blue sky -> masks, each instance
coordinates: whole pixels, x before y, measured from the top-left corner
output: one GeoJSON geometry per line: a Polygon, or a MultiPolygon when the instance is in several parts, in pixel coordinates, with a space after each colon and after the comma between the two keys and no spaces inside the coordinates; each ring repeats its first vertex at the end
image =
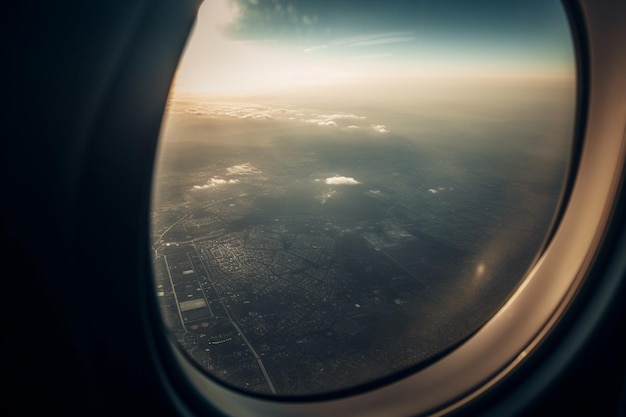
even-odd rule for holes
{"type": "Polygon", "coordinates": [[[369,82],[378,79],[395,79],[445,77],[481,77],[485,78],[520,77],[572,77],[574,72],[573,52],[566,17],[560,2],[553,0],[496,1],[426,0],[379,1],[363,0],[205,0],[179,69],[176,89],[182,91],[250,91],[348,83],[369,82]]]}

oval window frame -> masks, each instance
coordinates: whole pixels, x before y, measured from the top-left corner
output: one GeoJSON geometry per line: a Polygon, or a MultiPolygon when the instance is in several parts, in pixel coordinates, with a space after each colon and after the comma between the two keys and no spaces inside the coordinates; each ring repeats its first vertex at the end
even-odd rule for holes
{"type": "MultiPolygon", "coordinates": [[[[303,417],[323,415],[370,416],[444,415],[467,404],[487,391],[517,368],[545,339],[555,327],[577,294],[601,248],[612,216],[623,176],[626,153],[623,114],[623,106],[608,107],[620,99],[615,97],[616,91],[626,91],[626,82],[610,70],[613,59],[625,60],[624,54],[615,54],[606,38],[611,33],[601,30],[607,2],[562,1],[568,14],[577,57],[577,115],[575,137],[582,143],[568,198],[564,204],[559,223],[540,257],[505,305],[477,332],[448,355],[407,377],[372,390],[354,395],[328,400],[295,401],[275,400],[247,395],[230,389],[206,377],[179,349],[176,343],[166,338],[161,340],[161,354],[165,360],[167,377],[185,391],[184,397],[192,396],[192,408],[215,409],[232,416],[286,416],[303,417]],[[594,68],[589,69],[592,55],[594,68]]],[[[626,67],[626,62],[619,61],[617,68],[626,67]]]]}

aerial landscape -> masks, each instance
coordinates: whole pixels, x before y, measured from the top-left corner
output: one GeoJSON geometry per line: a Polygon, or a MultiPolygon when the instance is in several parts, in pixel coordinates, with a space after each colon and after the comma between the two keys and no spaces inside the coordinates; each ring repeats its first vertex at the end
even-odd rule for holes
{"type": "MultiPolygon", "coordinates": [[[[356,70],[383,53],[362,51],[350,65],[334,72],[307,73],[304,79],[260,77],[261,68],[243,67],[257,77],[245,84],[239,60],[232,80],[219,67],[213,75],[214,86],[199,84],[181,68],[166,108],[155,170],[151,220],[156,292],[166,327],[183,352],[211,377],[228,386],[258,395],[291,396],[323,395],[371,385],[382,378],[394,378],[425,365],[455,347],[483,325],[511,295],[538,256],[557,217],[570,161],[576,84],[570,69],[559,76],[555,72],[482,76],[478,66],[459,74],[436,74],[433,68],[415,77],[395,67],[375,66],[371,73],[356,70]]],[[[401,54],[394,46],[414,43],[420,36],[406,28],[389,32],[382,29],[365,34],[345,33],[333,44],[327,30],[308,49],[298,46],[306,56],[334,48],[382,48],[401,54]]],[[[229,21],[232,27],[254,17],[263,2],[241,2],[229,21]]],[[[324,19],[308,11],[298,20],[309,26],[324,19]]],[[[250,53],[250,30],[241,32],[246,53],[250,53]]],[[[263,32],[262,48],[267,48],[269,33],[263,32]]],[[[225,10],[237,2],[221,2],[225,10]]]]}

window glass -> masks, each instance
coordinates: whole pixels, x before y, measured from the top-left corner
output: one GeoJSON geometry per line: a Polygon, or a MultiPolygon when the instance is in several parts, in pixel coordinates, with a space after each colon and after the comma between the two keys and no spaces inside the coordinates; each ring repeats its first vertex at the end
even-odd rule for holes
{"type": "Polygon", "coordinates": [[[558,210],[570,157],[575,98],[575,64],[566,16],[559,1],[458,1],[446,0],[366,1],[204,0],[173,84],[163,123],[154,178],[151,221],[156,291],[167,330],[189,357],[211,377],[227,385],[254,394],[289,396],[324,394],[362,386],[424,366],[468,337],[491,317],[517,287],[542,248],[558,210]]]}

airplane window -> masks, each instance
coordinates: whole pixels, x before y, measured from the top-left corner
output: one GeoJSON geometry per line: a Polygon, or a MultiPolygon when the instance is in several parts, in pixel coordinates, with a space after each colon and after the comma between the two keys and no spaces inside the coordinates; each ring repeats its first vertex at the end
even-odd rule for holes
{"type": "Polygon", "coordinates": [[[280,397],[324,396],[371,387],[425,367],[463,342],[495,315],[521,283],[546,244],[558,218],[570,167],[576,96],[576,71],[574,53],[566,15],[559,1],[359,1],[205,0],[173,83],[161,132],[152,199],[152,236],[156,292],[166,327],[185,355],[213,380],[253,395],[280,397]]]}

